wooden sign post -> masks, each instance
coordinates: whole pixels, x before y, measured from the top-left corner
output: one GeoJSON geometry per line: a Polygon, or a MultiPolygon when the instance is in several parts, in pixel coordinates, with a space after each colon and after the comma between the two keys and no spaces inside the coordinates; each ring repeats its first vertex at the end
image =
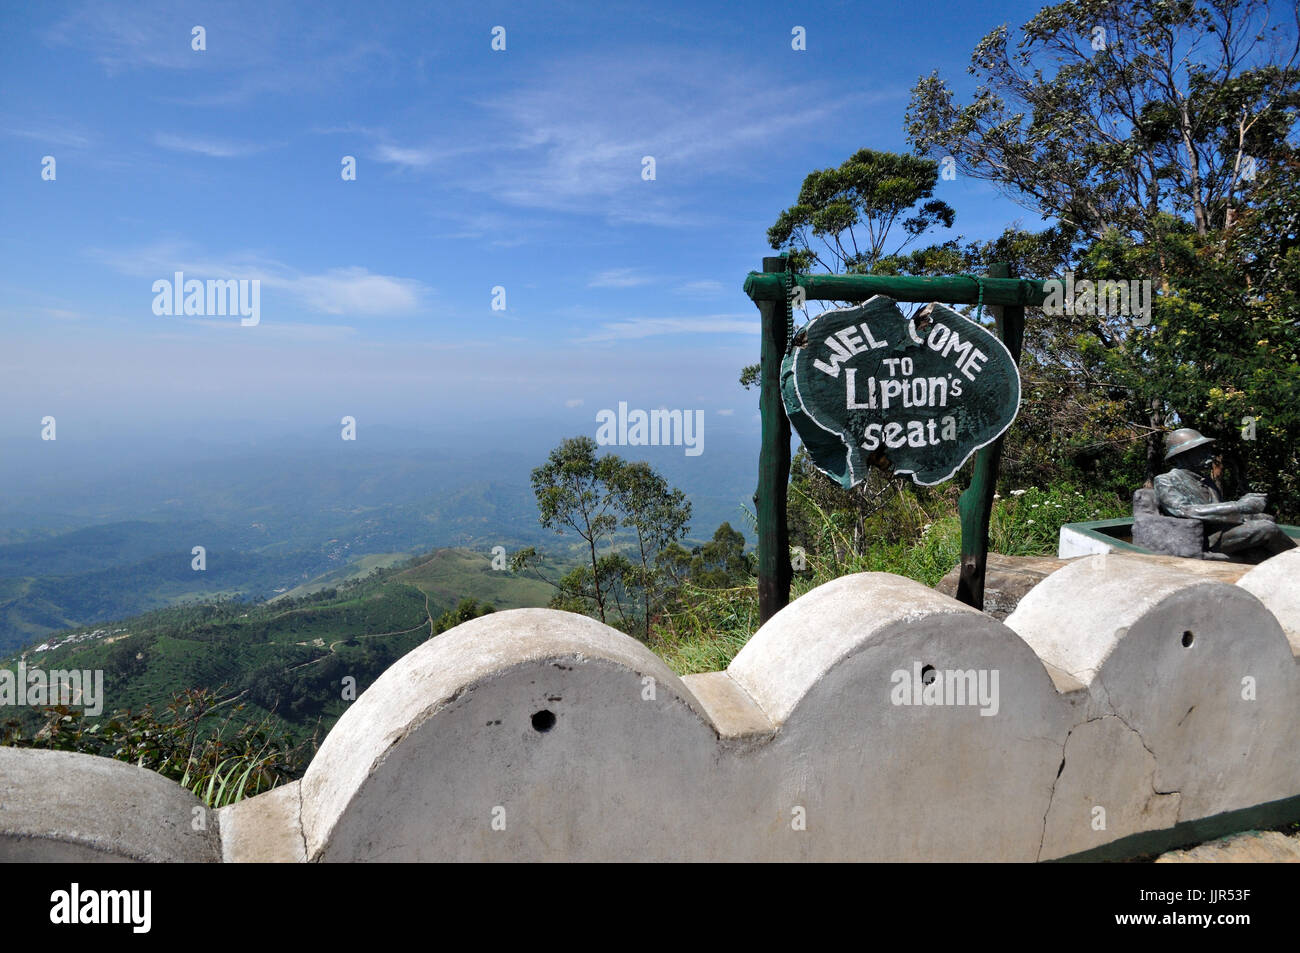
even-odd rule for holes
{"type": "Polygon", "coordinates": [[[988,525],[1003,436],[1019,408],[1020,386],[1017,368],[1023,334],[1024,306],[1041,304],[1045,297],[1042,282],[1010,279],[1008,266],[996,266],[989,277],[808,276],[786,272],[784,258],[765,258],[763,274],[751,273],[744,286],[763,317],[759,407],[763,430],[757,506],[760,618],[763,623],[788,603],[791,577],[786,523],[791,420],[815,464],[844,487],[856,485],[872,464],[910,475],[917,484],[932,485],[949,479],[974,452],[977,466],[971,484],[959,501],[962,528],[961,601],[982,609],[988,525]],[[822,313],[794,339],[790,306],[795,287],[805,299],[867,302],[863,306],[822,313]],[[1000,338],[946,306],[955,302],[996,306],[1000,338]],[[894,301],[931,302],[910,322],[895,306],[894,301]]]}
{"type": "MultiPolygon", "coordinates": [[[[758,585],[761,621],[765,621],[788,603],[792,574],[789,556],[787,513],[791,428],[782,403],[780,384],[780,365],[790,337],[791,306],[783,285],[780,299],[757,300],[762,320],[760,377],[760,409],[762,440],[760,449],[759,478],[755,499],[758,529],[758,585]]],[[[787,260],[782,257],[768,257],[763,260],[764,273],[786,272],[787,260]]]]}
{"type": "MultiPolygon", "coordinates": [[[[959,600],[983,611],[989,524],[999,468],[1004,435],[1000,435],[990,444],[981,448],[977,454],[971,482],[958,501],[962,540],[958,586],[956,596],[959,600]]],[[[1001,338],[1014,363],[1018,365],[1022,349],[1024,326],[1024,306],[996,306],[993,311],[1001,338]]],[[[1011,276],[1006,264],[990,266],[990,276],[1002,278],[1011,276]]]]}

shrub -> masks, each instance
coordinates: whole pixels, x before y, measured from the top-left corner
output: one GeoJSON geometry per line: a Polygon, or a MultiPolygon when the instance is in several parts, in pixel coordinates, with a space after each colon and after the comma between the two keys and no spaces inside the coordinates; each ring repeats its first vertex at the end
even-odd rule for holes
{"type": "Polygon", "coordinates": [[[33,734],[24,734],[22,725],[13,719],[0,726],[0,745],[76,752],[109,757],[153,770],[189,789],[210,807],[221,807],[263,792],[301,776],[310,757],[306,744],[293,746],[285,737],[274,734],[271,717],[257,724],[237,724],[233,721],[243,706],[231,706],[222,717],[216,711],[224,705],[210,689],[177,692],[163,714],[156,714],[150,705],[136,713],[125,711],[89,723],[82,711],[60,706],[45,708],[46,723],[33,734]]]}

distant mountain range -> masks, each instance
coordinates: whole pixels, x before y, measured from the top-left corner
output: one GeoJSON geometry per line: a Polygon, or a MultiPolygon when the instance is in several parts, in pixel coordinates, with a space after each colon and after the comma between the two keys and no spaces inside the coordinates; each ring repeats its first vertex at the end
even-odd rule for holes
{"type": "MultiPolygon", "coordinates": [[[[564,553],[562,540],[540,526],[528,476],[563,435],[523,422],[512,426],[433,436],[377,426],[366,429],[354,444],[339,440],[338,432],[246,445],[187,445],[181,457],[143,449],[76,446],[9,456],[0,473],[6,492],[0,495],[0,658],[62,630],[101,624],[163,607],[224,596],[258,601],[310,589],[313,581],[335,579],[438,547],[463,547],[487,556],[497,544],[509,550],[530,544],[564,553]],[[205,570],[193,569],[195,546],[204,547],[205,570]]],[[[710,431],[705,454],[687,458],[680,447],[610,447],[626,459],[646,459],[692,499],[691,538],[704,540],[725,520],[753,539],[741,506],[750,505],[756,473],[757,445],[750,436],[710,431]]]]}

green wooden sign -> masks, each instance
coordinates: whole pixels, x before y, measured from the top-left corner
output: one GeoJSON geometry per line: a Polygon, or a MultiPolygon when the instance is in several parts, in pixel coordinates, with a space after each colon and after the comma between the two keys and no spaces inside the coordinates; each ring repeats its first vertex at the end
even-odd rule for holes
{"type": "Polygon", "coordinates": [[[781,392],[786,411],[815,465],[847,489],[862,481],[873,464],[910,477],[919,485],[934,485],[948,480],[976,450],[996,440],[1014,421],[1020,402],[1020,383],[1016,362],[997,336],[948,307],[934,302],[909,321],[890,298],[878,295],[860,305],[826,312],[814,318],[798,336],[781,364],[781,392]]]}

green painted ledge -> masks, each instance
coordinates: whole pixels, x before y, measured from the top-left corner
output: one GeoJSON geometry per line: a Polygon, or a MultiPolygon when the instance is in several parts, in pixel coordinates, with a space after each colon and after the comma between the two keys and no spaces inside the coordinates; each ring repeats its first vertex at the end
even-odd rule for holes
{"type": "MultiPolygon", "coordinates": [[[[1061,529],[1069,529],[1091,539],[1105,543],[1117,551],[1156,555],[1153,551],[1133,544],[1123,537],[1131,537],[1133,517],[1111,519],[1063,524],[1061,529]]],[[[1281,529],[1290,537],[1300,543],[1300,526],[1280,524],[1281,529]]]]}

